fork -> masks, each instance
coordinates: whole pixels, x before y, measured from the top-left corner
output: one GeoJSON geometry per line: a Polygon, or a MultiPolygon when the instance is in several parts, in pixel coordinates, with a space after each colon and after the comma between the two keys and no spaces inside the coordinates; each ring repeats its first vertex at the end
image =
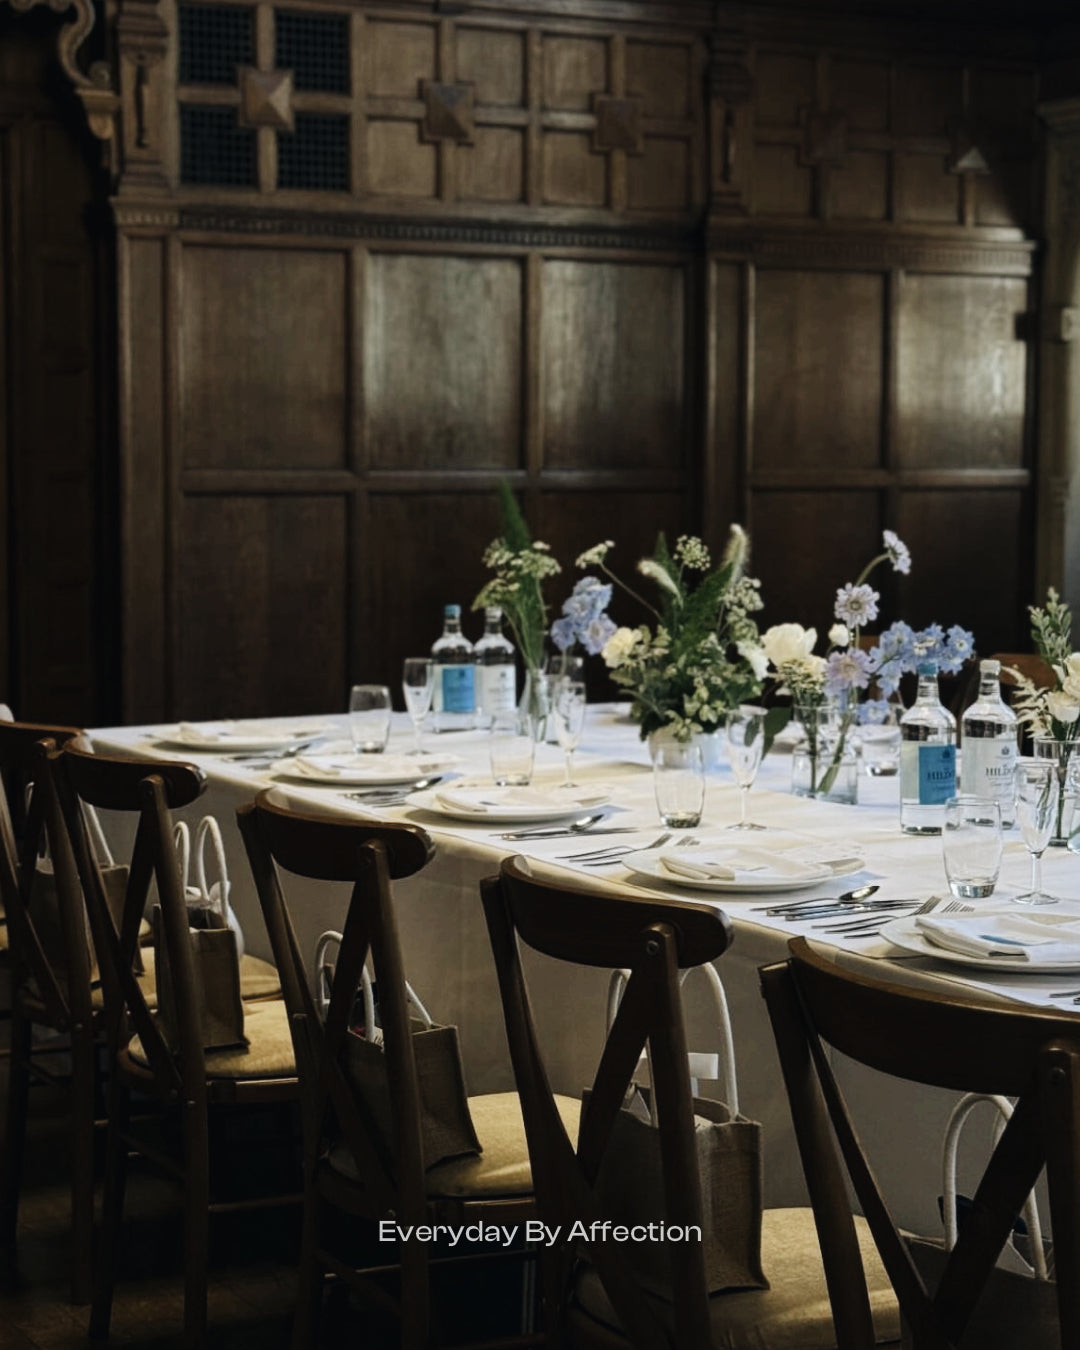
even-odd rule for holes
{"type": "MultiPolygon", "coordinates": [[[[838,934],[858,937],[879,935],[884,920],[876,916],[868,917],[858,921],[837,925],[814,925],[814,927],[838,934]]],[[[975,912],[973,907],[958,900],[951,900],[940,910],[942,914],[975,912]]],[[[903,917],[909,917],[932,912],[942,903],[942,897],[931,897],[912,915],[903,917]]]]}
{"type": "Polygon", "coordinates": [[[665,833],[650,843],[639,846],[623,846],[594,851],[587,853],[563,856],[559,861],[578,861],[584,867],[602,867],[617,863],[622,857],[632,853],[660,847],[671,839],[671,833],[665,833]]]}

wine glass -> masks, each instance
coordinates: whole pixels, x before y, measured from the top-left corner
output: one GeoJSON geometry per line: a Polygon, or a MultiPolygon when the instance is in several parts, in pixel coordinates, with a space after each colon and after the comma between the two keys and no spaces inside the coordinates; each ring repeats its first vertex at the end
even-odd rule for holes
{"type": "Polygon", "coordinates": [[[1058,903],[1058,897],[1043,892],[1041,881],[1041,857],[1049,843],[1055,822],[1060,788],[1055,762],[1049,760],[1025,759],[1017,764],[1015,776],[1017,821],[1031,859],[1031,890],[1013,898],[1016,903],[1026,905],[1044,905],[1058,903]]]}
{"type": "Polygon", "coordinates": [[[765,713],[763,709],[751,707],[742,707],[729,714],[726,729],[726,747],[731,770],[740,790],[740,820],[726,828],[734,829],[757,830],[765,827],[750,822],[747,814],[749,793],[762,759],[765,733],[765,713]]]}
{"type": "Polygon", "coordinates": [[[564,752],[565,762],[565,779],[561,787],[567,789],[577,786],[572,780],[572,757],[582,734],[586,707],[586,690],[583,682],[563,678],[555,682],[552,701],[552,711],[557,742],[564,752]]]}
{"type": "Polygon", "coordinates": [[[431,706],[434,689],[435,670],[433,661],[429,658],[406,658],[403,669],[403,694],[407,710],[413,722],[415,741],[414,749],[409,754],[420,755],[424,753],[422,745],[422,729],[431,706]]]}

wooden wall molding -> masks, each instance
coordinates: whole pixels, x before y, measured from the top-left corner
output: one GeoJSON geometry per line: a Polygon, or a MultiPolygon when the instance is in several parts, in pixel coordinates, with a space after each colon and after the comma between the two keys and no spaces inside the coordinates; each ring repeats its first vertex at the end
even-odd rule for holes
{"type": "Polygon", "coordinates": [[[608,252],[687,253],[699,250],[700,233],[694,229],[649,230],[628,226],[623,229],[516,225],[499,222],[479,222],[473,219],[425,221],[407,217],[393,218],[219,207],[180,206],[167,209],[154,206],[135,206],[118,199],[113,206],[118,225],[164,225],[202,233],[257,236],[298,236],[460,246],[488,246],[517,249],[584,249],[608,252]]]}
{"type": "Polygon", "coordinates": [[[928,271],[977,273],[1026,277],[1032,274],[1037,244],[1023,241],[1008,245],[964,239],[954,242],[900,236],[836,236],[788,232],[768,235],[759,228],[740,232],[716,227],[709,231],[708,248],[712,257],[773,265],[821,268],[928,271]]]}

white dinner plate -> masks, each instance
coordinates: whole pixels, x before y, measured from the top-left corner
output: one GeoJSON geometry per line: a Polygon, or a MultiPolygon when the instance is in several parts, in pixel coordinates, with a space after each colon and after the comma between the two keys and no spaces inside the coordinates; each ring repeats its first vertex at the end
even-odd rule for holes
{"type": "Polygon", "coordinates": [[[274,776],[300,782],[342,786],[392,786],[415,781],[459,764],[460,756],[445,754],[436,754],[416,756],[376,754],[358,755],[351,753],[305,753],[277,761],[269,769],[274,776]]]}
{"type": "Polygon", "coordinates": [[[809,888],[836,877],[849,875],[862,870],[866,863],[858,850],[842,844],[829,844],[813,837],[778,831],[761,833],[753,839],[733,839],[729,836],[706,839],[696,846],[655,848],[626,854],[620,861],[628,869],[651,880],[712,892],[756,894],[809,888]],[[778,857],[806,863],[814,872],[796,876],[770,873],[758,875],[754,869],[741,872],[733,879],[690,876],[666,867],[662,854],[678,854],[692,864],[696,855],[724,860],[725,853],[735,854],[746,850],[776,853],[778,857]]]}
{"type": "Polygon", "coordinates": [[[227,720],[217,722],[182,724],[160,729],[154,738],[157,742],[168,747],[207,752],[230,752],[287,750],[303,742],[313,740],[328,730],[325,724],[275,727],[264,722],[227,720]]]}
{"type": "Polygon", "coordinates": [[[1075,959],[1055,961],[1033,959],[1020,961],[1004,956],[983,956],[959,952],[933,943],[918,929],[913,916],[907,916],[889,921],[881,927],[880,936],[895,945],[915,954],[969,967],[1015,973],[1043,973],[1080,971],[1080,951],[1075,959]]]}
{"type": "Polygon", "coordinates": [[[606,787],[544,790],[528,787],[498,787],[480,784],[454,784],[452,788],[441,790],[436,788],[412,794],[407,799],[407,804],[453,819],[492,824],[542,823],[562,820],[602,806],[610,800],[610,793],[606,787]]]}

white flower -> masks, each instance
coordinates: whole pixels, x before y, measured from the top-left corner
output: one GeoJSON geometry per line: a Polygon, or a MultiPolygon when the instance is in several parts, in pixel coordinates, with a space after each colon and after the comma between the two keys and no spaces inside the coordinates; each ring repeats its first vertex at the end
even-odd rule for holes
{"type": "Polygon", "coordinates": [[[682,597],[678,587],[666,569],[653,559],[646,558],[640,560],[637,565],[637,570],[643,575],[654,581],[669,592],[681,603],[682,597]]]}
{"type": "Polygon", "coordinates": [[[850,641],[850,634],[846,625],[842,623],[834,623],[830,628],[828,632],[828,641],[833,645],[838,647],[847,646],[850,641]]]}
{"type": "Polygon", "coordinates": [[[1080,678],[1080,653],[1074,652],[1067,657],[1063,664],[1053,667],[1063,687],[1070,678],[1080,678]]]}
{"type": "Polygon", "coordinates": [[[853,627],[861,627],[877,618],[879,594],[866,584],[847,583],[836,592],[835,616],[837,620],[853,627]]]}
{"type": "Polygon", "coordinates": [[[1058,722],[1070,725],[1080,717],[1080,703],[1074,701],[1063,691],[1055,691],[1049,695],[1046,702],[1048,711],[1051,718],[1058,722]]]}
{"type": "Polygon", "coordinates": [[[769,662],[769,657],[763,647],[755,643],[741,641],[736,644],[736,650],[748,662],[756,679],[763,679],[767,674],[769,662]]]}
{"type": "Polygon", "coordinates": [[[674,556],[676,560],[684,566],[693,570],[708,571],[711,565],[711,558],[708,550],[702,541],[697,536],[680,536],[677,542],[674,556]]]}
{"type": "Polygon", "coordinates": [[[749,551],[749,540],[744,528],[738,524],[732,524],[730,528],[729,537],[722,559],[723,565],[734,564],[736,570],[740,570],[745,566],[749,551]]]}
{"type": "Polygon", "coordinates": [[[1066,675],[1062,680],[1061,691],[1068,697],[1070,701],[1080,704],[1080,674],[1075,675],[1066,675]]]}
{"type": "Polygon", "coordinates": [[[581,568],[603,564],[607,554],[614,546],[614,541],[607,540],[593,546],[579,555],[576,560],[576,567],[581,568]]]}
{"type": "Polygon", "coordinates": [[[910,573],[911,567],[911,556],[908,548],[892,530],[883,530],[883,544],[893,569],[897,572],[905,575],[910,573]]]}
{"type": "Polygon", "coordinates": [[[602,657],[608,668],[614,669],[622,665],[627,659],[637,643],[639,635],[638,630],[620,627],[607,641],[602,650],[602,657]]]}
{"type": "Polygon", "coordinates": [[[806,629],[794,622],[771,626],[761,637],[761,644],[773,666],[778,669],[783,665],[810,655],[817,640],[816,628],[806,629]]]}

